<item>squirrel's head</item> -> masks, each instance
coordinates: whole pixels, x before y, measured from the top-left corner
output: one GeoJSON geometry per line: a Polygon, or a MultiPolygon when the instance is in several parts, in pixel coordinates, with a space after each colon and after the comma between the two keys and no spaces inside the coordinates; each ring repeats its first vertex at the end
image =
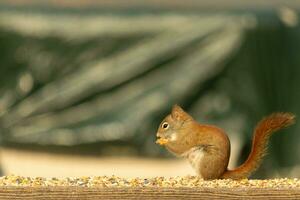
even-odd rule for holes
{"type": "Polygon", "coordinates": [[[161,145],[165,145],[168,146],[168,144],[176,143],[179,140],[186,134],[186,131],[183,131],[189,123],[190,122],[194,119],[179,106],[178,105],[174,105],[172,109],[172,113],[167,116],[166,116],[159,126],[157,133],[158,140],[155,142],[161,145]]]}

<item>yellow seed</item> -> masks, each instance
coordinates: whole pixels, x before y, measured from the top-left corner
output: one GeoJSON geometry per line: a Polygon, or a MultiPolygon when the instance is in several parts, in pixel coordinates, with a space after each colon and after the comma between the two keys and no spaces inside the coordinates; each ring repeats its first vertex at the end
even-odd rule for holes
{"type": "Polygon", "coordinates": [[[169,141],[169,140],[164,138],[160,138],[156,140],[156,143],[160,145],[164,145],[168,143],[169,141]]]}

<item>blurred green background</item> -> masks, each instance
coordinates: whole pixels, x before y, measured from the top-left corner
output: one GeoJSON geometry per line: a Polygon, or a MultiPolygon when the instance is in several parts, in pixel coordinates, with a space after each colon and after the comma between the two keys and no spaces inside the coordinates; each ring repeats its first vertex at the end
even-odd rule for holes
{"type": "MultiPolygon", "coordinates": [[[[156,130],[159,123],[175,103],[179,104],[200,122],[214,124],[226,130],[232,142],[234,160],[233,166],[242,163],[246,158],[250,150],[252,134],[255,124],[264,116],[276,111],[288,111],[300,115],[300,32],[298,4],[293,1],[279,1],[266,3],[229,1],[229,3],[200,1],[148,1],[142,2],[131,0],[126,3],[122,1],[32,1],[0,1],[0,134],[2,147],[20,151],[47,152],[55,155],[64,154],[104,157],[113,156],[137,157],[145,159],[167,158],[172,157],[168,152],[154,143],[156,130]]],[[[269,153],[255,177],[261,178],[279,176],[300,177],[300,167],[299,122],[295,125],[273,136],[270,143],[269,153]]]]}

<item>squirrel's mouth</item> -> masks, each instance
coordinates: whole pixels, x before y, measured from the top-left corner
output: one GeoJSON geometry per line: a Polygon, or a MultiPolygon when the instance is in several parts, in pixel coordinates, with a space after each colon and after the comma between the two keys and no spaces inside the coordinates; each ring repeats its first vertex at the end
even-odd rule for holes
{"type": "Polygon", "coordinates": [[[156,141],[156,143],[160,145],[164,145],[168,143],[170,141],[168,139],[159,137],[158,138],[156,141]]]}

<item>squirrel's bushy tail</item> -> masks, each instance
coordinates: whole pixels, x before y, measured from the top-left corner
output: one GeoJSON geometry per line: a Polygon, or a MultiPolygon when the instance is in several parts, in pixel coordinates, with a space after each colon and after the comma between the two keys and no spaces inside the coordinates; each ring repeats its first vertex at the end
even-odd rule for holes
{"type": "Polygon", "coordinates": [[[234,179],[238,179],[247,178],[258,168],[261,163],[262,159],[266,153],[268,141],[270,136],[276,131],[280,129],[288,126],[294,123],[295,116],[290,113],[274,113],[269,116],[262,119],[257,125],[254,131],[254,133],[251,152],[246,161],[240,166],[232,170],[226,170],[220,178],[229,179],[227,178],[234,179]]]}

